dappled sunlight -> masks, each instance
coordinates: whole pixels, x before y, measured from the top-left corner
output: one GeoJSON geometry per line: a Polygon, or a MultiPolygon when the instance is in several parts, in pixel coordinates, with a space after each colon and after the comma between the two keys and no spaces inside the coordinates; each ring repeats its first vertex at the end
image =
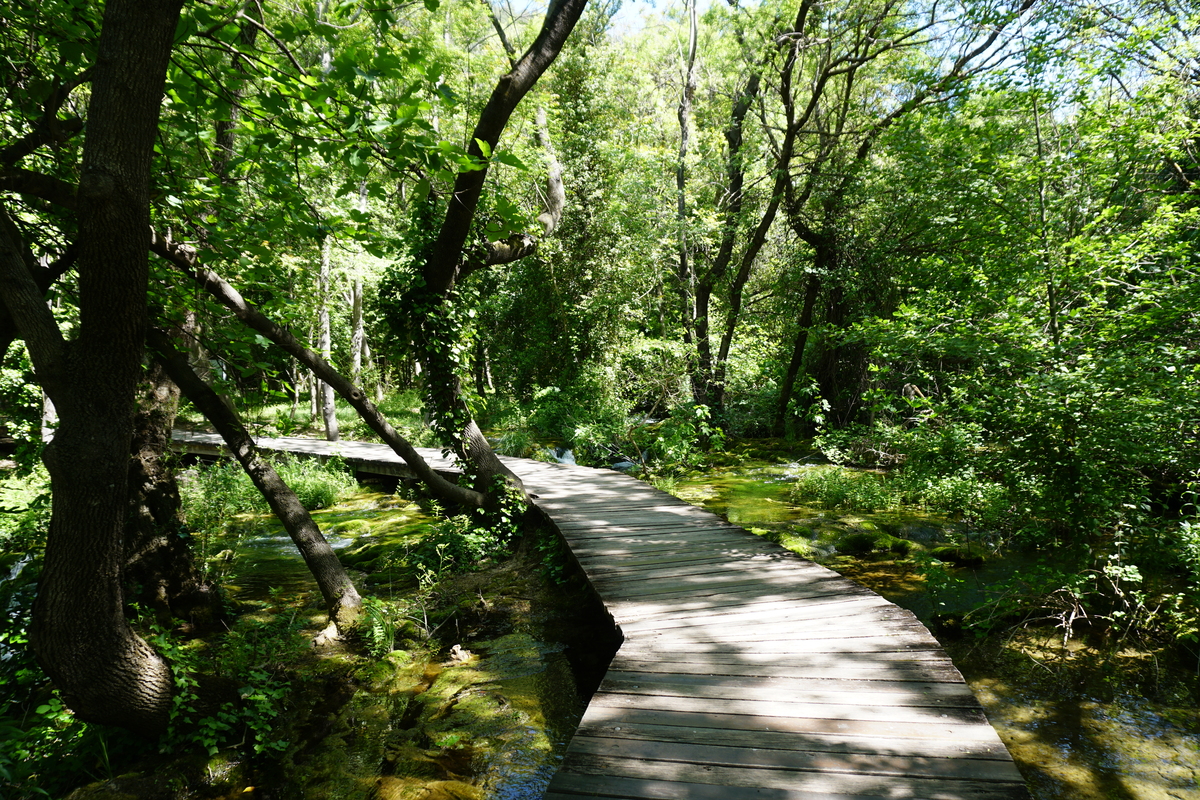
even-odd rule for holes
{"type": "MultiPolygon", "coordinates": [[[[947,655],[915,617],[861,586],[778,545],[619,472],[506,459],[565,538],[572,555],[625,637],[573,738],[550,792],[591,791],[601,784],[618,793],[629,787],[686,797],[696,787],[754,787],[792,792],[865,793],[880,797],[1019,797],[1023,785],[998,737],[947,655]]],[[[365,500],[362,508],[325,522],[349,537],[372,506],[365,500]]],[[[378,449],[390,463],[391,453],[379,445],[360,445],[353,457],[367,459],[378,449]]],[[[302,446],[323,455],[326,443],[302,446]]]]}
{"type": "Polygon", "coordinates": [[[614,788],[656,785],[665,796],[688,796],[686,785],[742,786],[795,791],[862,792],[895,797],[953,796],[993,788],[1019,796],[1022,782],[972,694],[937,643],[913,616],[836,573],[630,478],[600,471],[575,470],[569,479],[542,474],[523,477],[555,523],[624,634],[624,642],[587,711],[552,789],[567,792],[590,786],[585,777],[614,788]]]}

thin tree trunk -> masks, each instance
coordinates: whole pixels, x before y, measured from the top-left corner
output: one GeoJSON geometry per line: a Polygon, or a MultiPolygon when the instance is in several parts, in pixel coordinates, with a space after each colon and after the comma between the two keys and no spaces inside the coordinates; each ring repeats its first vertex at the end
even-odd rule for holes
{"type": "Polygon", "coordinates": [[[726,131],[728,184],[724,199],[721,240],[716,257],[697,284],[695,299],[695,323],[697,354],[697,367],[692,376],[693,395],[697,402],[718,407],[717,399],[720,394],[715,386],[714,365],[710,319],[712,294],[718,282],[724,279],[731,263],[744,201],[745,170],[742,151],[744,120],[759,90],[762,73],[754,72],[732,107],[730,124],[726,131]]]}
{"type": "Polygon", "coordinates": [[[362,601],[347,573],[309,513],[269,463],[261,458],[250,435],[235,414],[231,413],[211,389],[188,366],[186,358],[173,347],[168,336],[161,331],[153,330],[149,340],[158,353],[167,372],[188,398],[213,425],[287,531],[313,575],[323,596],[330,618],[341,634],[356,626],[361,611],[362,601]]]}
{"type": "Polygon", "coordinates": [[[802,363],[810,329],[816,300],[820,287],[820,280],[816,274],[810,273],[807,278],[804,303],[798,323],[797,333],[792,349],[792,353],[782,385],[774,425],[774,435],[781,437],[785,435],[787,413],[794,391],[795,384],[802,363]]]}
{"type": "Polygon", "coordinates": [[[361,277],[355,277],[351,282],[351,340],[350,344],[351,360],[350,378],[356,384],[361,382],[363,362],[367,352],[367,346],[365,338],[363,311],[363,283],[361,277]]]}
{"type": "Polygon", "coordinates": [[[676,277],[680,294],[680,317],[685,344],[690,346],[695,340],[695,322],[697,312],[694,299],[696,290],[694,270],[690,260],[687,226],[687,159],[690,141],[690,122],[693,99],[697,83],[696,62],[698,31],[696,0],[687,0],[689,31],[686,67],[677,116],[680,130],[680,140],[676,170],[677,207],[676,211],[677,233],[677,270],[676,277]]]}
{"type": "MultiPolygon", "coordinates": [[[[318,351],[325,362],[331,362],[332,350],[332,340],[329,301],[331,290],[331,258],[332,238],[328,235],[322,240],[318,284],[318,331],[319,340],[318,351]]],[[[320,385],[320,401],[326,438],[329,441],[338,441],[340,437],[337,421],[334,390],[329,384],[322,381],[320,385]]]]}

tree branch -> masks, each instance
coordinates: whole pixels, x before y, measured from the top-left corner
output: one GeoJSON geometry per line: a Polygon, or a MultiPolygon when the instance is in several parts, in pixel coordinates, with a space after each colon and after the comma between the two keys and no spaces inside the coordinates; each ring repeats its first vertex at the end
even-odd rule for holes
{"type": "Polygon", "coordinates": [[[439,499],[470,508],[482,508],[485,499],[482,494],[452,483],[430,467],[409,442],[400,435],[367,397],[365,392],[344,377],[316,353],[303,346],[287,329],[277,324],[247,302],[238,291],[216,273],[199,264],[196,252],[190,248],[173,242],[151,230],[150,235],[150,250],[193,279],[244,323],[293,356],[329,385],[353,406],[363,419],[408,465],[439,499]]]}
{"type": "Polygon", "coordinates": [[[4,208],[0,205],[0,300],[7,309],[12,324],[25,343],[39,381],[52,400],[61,388],[62,366],[67,347],[51,311],[44,301],[44,291],[34,279],[25,246],[15,225],[4,208]]]}

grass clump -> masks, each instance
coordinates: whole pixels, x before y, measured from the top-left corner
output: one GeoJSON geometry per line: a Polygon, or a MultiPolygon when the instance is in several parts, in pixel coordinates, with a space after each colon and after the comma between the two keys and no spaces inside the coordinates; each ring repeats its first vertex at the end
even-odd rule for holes
{"type": "Polygon", "coordinates": [[[865,473],[832,466],[828,467],[818,467],[808,471],[798,479],[791,492],[792,501],[800,504],[816,502],[822,507],[860,513],[870,513],[891,508],[896,505],[896,499],[881,476],[871,473],[865,473]]]}
{"type": "MultiPolygon", "coordinates": [[[[270,513],[269,505],[237,462],[226,460],[214,464],[201,466],[179,482],[184,513],[192,530],[212,530],[220,528],[230,517],[245,513],[270,513]]],[[[325,461],[298,458],[285,454],[270,457],[270,461],[282,480],[293,490],[304,507],[313,510],[331,506],[357,489],[357,484],[341,459],[332,458],[325,461]]]]}

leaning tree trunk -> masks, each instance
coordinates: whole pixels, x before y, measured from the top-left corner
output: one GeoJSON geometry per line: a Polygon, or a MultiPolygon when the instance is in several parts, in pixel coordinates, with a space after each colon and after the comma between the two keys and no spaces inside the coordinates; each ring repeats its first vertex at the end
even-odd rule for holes
{"type": "Polygon", "coordinates": [[[305,347],[287,329],[273,321],[245,300],[237,290],[215,272],[199,265],[196,251],[186,246],[177,244],[152,232],[150,239],[150,249],[196,281],[246,325],[271,341],[313,372],[315,377],[325,381],[358,412],[360,417],[397,455],[401,457],[433,494],[441,500],[469,508],[483,507],[486,498],[480,493],[452,483],[435,471],[406,439],[399,435],[362,389],[348,380],[316,353],[305,347]]]}
{"type": "Polygon", "coordinates": [[[430,248],[422,272],[425,287],[418,311],[421,317],[416,345],[423,362],[427,401],[445,440],[474,471],[485,489],[499,476],[510,485],[523,488],[520,480],[500,462],[480,432],[463,397],[458,367],[452,354],[454,338],[453,311],[456,283],[474,270],[513,261],[535,252],[536,240],[520,233],[505,241],[488,243],[467,253],[465,249],[488,170],[483,147],[494,153],[500,138],[518,104],[556,58],[583,11],[587,0],[560,0],[549,5],[540,33],[524,54],[499,81],[482,112],[469,141],[468,154],[484,167],[458,173],[438,236],[430,248]]]}
{"type": "Polygon", "coordinates": [[[158,353],[167,372],[188,398],[218,431],[235,457],[286,529],[313,575],[323,596],[330,617],[340,632],[345,633],[356,625],[361,611],[362,601],[348,575],[311,516],[294,493],[278,475],[271,465],[260,457],[253,440],[236,415],[223,404],[212,389],[191,370],[185,357],[172,346],[168,337],[160,331],[152,331],[150,341],[158,353]]]}

